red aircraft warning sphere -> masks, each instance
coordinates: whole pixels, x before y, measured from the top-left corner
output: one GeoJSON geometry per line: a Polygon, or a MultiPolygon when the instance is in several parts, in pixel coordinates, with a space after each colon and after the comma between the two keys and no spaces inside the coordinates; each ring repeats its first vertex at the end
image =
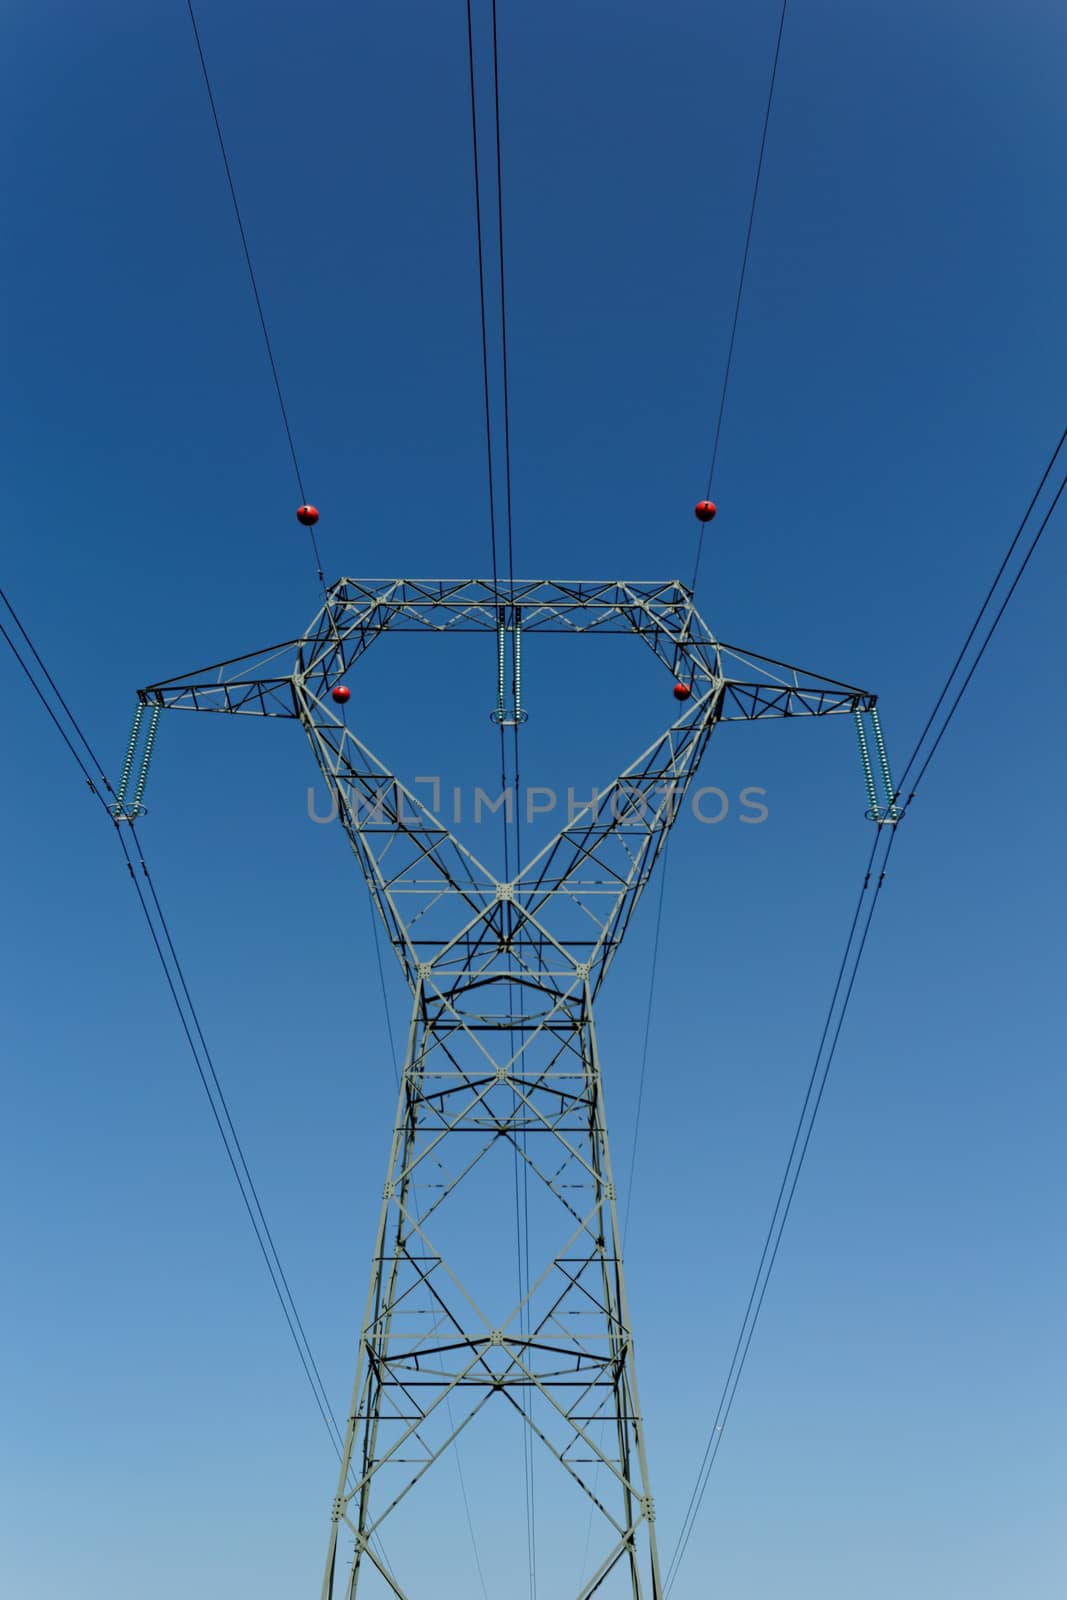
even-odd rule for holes
{"type": "Polygon", "coordinates": [[[350,689],[341,683],[332,689],[332,697],[334,701],[340,704],[346,703],[350,698],[350,689]]]}
{"type": "Polygon", "coordinates": [[[688,684],[681,682],[677,682],[674,687],[673,692],[675,698],[680,701],[685,701],[691,696],[691,688],[688,684]]]}
{"type": "Polygon", "coordinates": [[[317,523],[319,519],[319,512],[315,506],[308,504],[304,504],[299,507],[296,513],[297,519],[302,525],[310,527],[317,523]]]}
{"type": "Polygon", "coordinates": [[[694,513],[697,519],[704,523],[710,522],[716,515],[717,508],[714,502],[710,500],[702,500],[694,507],[694,513]]]}

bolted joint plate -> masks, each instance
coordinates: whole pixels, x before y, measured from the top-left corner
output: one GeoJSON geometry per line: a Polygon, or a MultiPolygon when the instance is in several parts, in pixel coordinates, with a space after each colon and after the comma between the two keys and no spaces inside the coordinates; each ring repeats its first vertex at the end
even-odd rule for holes
{"type": "Polygon", "coordinates": [[[650,1524],[655,1522],[655,1510],[652,1496],[643,1496],[640,1501],[640,1505],[642,1513],[646,1518],[650,1524]]]}

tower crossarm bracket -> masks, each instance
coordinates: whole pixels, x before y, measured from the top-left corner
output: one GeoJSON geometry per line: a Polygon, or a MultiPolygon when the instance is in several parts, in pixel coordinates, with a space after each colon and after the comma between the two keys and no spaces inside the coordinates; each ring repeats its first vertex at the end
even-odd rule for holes
{"type": "Polygon", "coordinates": [[[877,697],[868,691],[789,664],[720,642],[716,648],[725,683],[721,721],[758,720],[802,716],[815,717],[873,710],[877,697]]]}
{"type": "Polygon", "coordinates": [[[292,673],[279,674],[278,667],[294,665],[301,640],[291,640],[253,653],[233,658],[166,680],[162,680],[137,691],[141,703],[164,708],[274,717],[295,718],[299,715],[294,699],[292,673]]]}
{"type": "Polygon", "coordinates": [[[864,692],[845,688],[837,689],[815,688],[805,683],[794,687],[726,680],[721,720],[725,722],[759,720],[800,716],[815,717],[873,709],[875,697],[864,692]]]}
{"type": "Polygon", "coordinates": [[[803,716],[819,716],[872,710],[877,697],[860,688],[718,640],[692,603],[681,615],[672,608],[655,607],[639,596],[626,612],[633,630],[675,677],[697,692],[719,683],[725,688],[715,720],[734,721],[803,716]]]}

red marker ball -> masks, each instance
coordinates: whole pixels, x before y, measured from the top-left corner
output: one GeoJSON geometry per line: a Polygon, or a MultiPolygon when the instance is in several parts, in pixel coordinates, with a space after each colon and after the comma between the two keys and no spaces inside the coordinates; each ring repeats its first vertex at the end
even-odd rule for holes
{"type": "Polygon", "coordinates": [[[674,687],[673,692],[675,698],[680,701],[686,701],[690,696],[692,691],[689,685],[681,682],[677,682],[674,687]]]}
{"type": "Polygon", "coordinates": [[[310,527],[317,523],[319,519],[319,511],[312,505],[306,504],[299,507],[296,513],[297,519],[302,525],[310,527]]]}
{"type": "Polygon", "coordinates": [[[709,500],[703,500],[698,502],[694,509],[694,513],[698,521],[705,523],[709,522],[715,517],[717,509],[715,503],[709,500]]]}
{"type": "Polygon", "coordinates": [[[350,700],[350,689],[346,686],[342,684],[333,688],[332,693],[333,700],[342,705],[350,700]]]}

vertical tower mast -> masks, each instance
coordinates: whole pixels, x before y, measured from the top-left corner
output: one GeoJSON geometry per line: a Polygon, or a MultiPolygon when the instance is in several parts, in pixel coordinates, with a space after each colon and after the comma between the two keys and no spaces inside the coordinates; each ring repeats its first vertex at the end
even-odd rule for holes
{"type": "Polygon", "coordinates": [[[716,642],[680,584],[401,581],[370,585],[343,580],[300,641],[141,691],[142,704],[296,718],[302,723],[411,990],[412,1011],[329,1538],[321,1600],[389,1595],[416,1600],[386,1552],[392,1518],[461,1437],[476,1449],[479,1423],[492,1407],[532,1433],[598,1529],[588,1577],[574,1572],[569,1593],[663,1600],[594,1016],[594,1000],[717,721],[870,711],[875,701],[864,692],[716,642]],[[635,634],[680,684],[677,719],[508,882],[498,879],[348,727],[332,692],[373,640],[386,631],[495,631],[521,608],[524,631],[635,634]],[[516,1294],[494,1254],[478,1243],[503,1200],[501,1156],[520,1165],[531,1207],[529,1274],[516,1294]]]}

